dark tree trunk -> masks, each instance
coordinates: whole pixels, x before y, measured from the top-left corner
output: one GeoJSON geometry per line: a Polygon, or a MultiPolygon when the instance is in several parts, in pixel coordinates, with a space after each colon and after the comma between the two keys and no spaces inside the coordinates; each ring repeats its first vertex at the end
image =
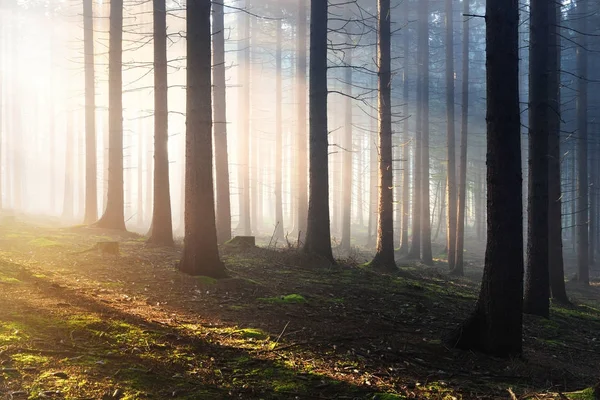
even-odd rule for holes
{"type": "Polygon", "coordinates": [[[409,57],[409,49],[410,39],[408,29],[409,1],[405,1],[403,4],[404,23],[406,27],[402,32],[403,40],[403,46],[404,62],[402,78],[403,88],[403,115],[404,119],[403,124],[402,157],[402,189],[401,216],[402,220],[401,227],[400,250],[400,254],[407,254],[409,249],[409,240],[408,229],[410,210],[410,200],[409,196],[410,192],[410,148],[409,144],[410,140],[409,127],[409,110],[408,106],[409,98],[409,83],[408,79],[409,57]]]}
{"type": "Polygon", "coordinates": [[[328,156],[327,98],[327,36],[328,6],[327,2],[320,0],[311,0],[310,47],[310,71],[309,92],[310,102],[309,107],[310,117],[309,198],[307,229],[304,250],[319,256],[333,263],[335,263],[332,252],[330,234],[328,156]]]}
{"type": "Polygon", "coordinates": [[[224,243],[231,239],[231,215],[229,171],[227,140],[226,84],[225,71],[225,40],[224,7],[221,1],[212,2],[212,10],[213,68],[214,84],[213,88],[214,106],[214,117],[213,126],[215,146],[216,190],[216,220],[218,239],[218,243],[224,243]]]}
{"type": "MultiPolygon", "coordinates": [[[[469,33],[469,18],[463,16],[462,49],[462,91],[460,153],[459,184],[458,191],[458,205],[456,235],[456,256],[455,265],[452,274],[460,276],[464,275],[464,246],[465,224],[467,173],[466,175],[467,165],[468,133],[469,88],[469,44],[470,40],[469,33]]],[[[463,1],[463,15],[469,15],[469,1],[463,1]]]]}
{"type": "Polygon", "coordinates": [[[95,83],[94,60],[94,52],[93,0],[83,0],[84,37],[85,79],[85,148],[86,162],[85,171],[86,175],[85,180],[85,201],[84,224],[90,224],[96,221],[98,217],[97,206],[97,169],[95,119],[95,83]]]}
{"type": "Polygon", "coordinates": [[[307,64],[307,55],[306,51],[307,43],[307,8],[305,0],[298,0],[298,23],[296,37],[297,35],[297,65],[296,76],[298,117],[297,118],[298,129],[296,138],[297,156],[297,203],[296,226],[300,240],[303,240],[307,231],[308,201],[307,190],[308,186],[307,163],[308,154],[307,141],[307,127],[306,122],[307,116],[306,103],[307,105],[306,86],[307,64]]]}
{"type": "Polygon", "coordinates": [[[550,28],[548,18],[549,7],[546,0],[531,0],[530,5],[531,14],[530,21],[529,72],[529,172],[527,248],[527,270],[523,308],[525,313],[549,317],[549,304],[548,233],[548,206],[548,150],[550,109],[549,108],[549,42],[550,28]]]}
{"type": "Polygon", "coordinates": [[[503,357],[520,354],[522,350],[522,308],[523,280],[522,181],[520,143],[520,122],[518,72],[518,2],[514,0],[488,0],[486,5],[487,85],[487,150],[488,230],[484,272],[480,294],[475,311],[455,333],[450,339],[451,345],[465,349],[472,349],[503,357]]]}
{"type": "MultiPolygon", "coordinates": [[[[168,246],[173,245],[173,237],[172,216],[170,192],[169,164],[168,149],[168,86],[167,63],[167,41],[166,8],[165,0],[153,0],[154,52],[154,110],[154,160],[153,211],[149,242],[159,245],[168,246]]],[[[150,203],[145,206],[150,208],[150,203]]]]}
{"type": "Polygon", "coordinates": [[[283,172],[283,137],[282,114],[282,34],[282,22],[280,18],[276,22],[277,26],[276,41],[276,100],[275,153],[275,209],[276,225],[274,238],[280,240],[284,239],[282,186],[283,172]]]}
{"type": "Polygon", "coordinates": [[[110,5],[109,58],[109,132],[107,205],[103,215],[95,224],[99,228],[126,230],[124,217],[123,142],[123,117],[122,94],[122,40],[123,18],[123,0],[112,0],[110,5]]]}
{"type": "Polygon", "coordinates": [[[577,88],[577,182],[577,259],[578,269],[577,280],[585,285],[589,285],[588,234],[589,223],[588,219],[589,205],[588,182],[588,126],[588,97],[587,86],[588,72],[587,47],[588,43],[587,36],[587,17],[588,9],[587,0],[579,0],[577,4],[578,20],[578,45],[576,51],[577,77],[578,75],[577,88]]]}
{"type": "Polygon", "coordinates": [[[549,12],[549,23],[551,31],[549,38],[549,60],[548,64],[549,78],[549,136],[548,147],[549,155],[548,159],[549,177],[548,239],[550,286],[551,294],[553,299],[566,304],[568,299],[566,292],[564,277],[563,245],[562,236],[562,204],[561,181],[561,158],[560,133],[561,122],[560,89],[560,40],[558,24],[559,6],[553,2],[548,2],[549,12]]]}
{"type": "MultiPolygon", "coordinates": [[[[448,266],[450,270],[454,270],[456,263],[457,205],[456,173],[455,124],[455,111],[454,102],[455,98],[454,77],[454,51],[453,28],[453,9],[452,0],[445,0],[446,22],[446,103],[447,125],[447,230],[448,266]]],[[[469,2],[464,0],[464,4],[469,2]]]]}
{"type": "Polygon", "coordinates": [[[345,107],[343,152],[342,187],[342,231],[340,247],[345,251],[349,251],[351,247],[351,226],[352,204],[352,176],[353,168],[352,164],[353,150],[352,148],[353,124],[352,94],[353,77],[352,70],[352,49],[350,48],[345,51],[347,66],[345,70],[345,107]]]}
{"type": "Polygon", "coordinates": [[[429,157],[429,21],[428,0],[419,0],[419,6],[420,36],[423,61],[422,110],[422,136],[421,147],[422,177],[421,198],[422,202],[421,217],[421,232],[422,262],[427,265],[433,265],[431,238],[430,190],[429,157]]]}
{"type": "Polygon", "coordinates": [[[186,160],[185,183],[185,227],[184,246],[179,268],[183,272],[193,275],[202,275],[218,278],[226,276],[226,270],[219,257],[215,216],[213,181],[211,71],[211,39],[210,20],[211,4],[210,0],[188,0],[186,21],[187,29],[187,94],[186,117],[186,160]]]}
{"type": "Polygon", "coordinates": [[[391,42],[390,0],[378,0],[378,79],[379,140],[379,187],[377,245],[375,256],[371,264],[376,268],[388,271],[393,271],[397,269],[394,257],[393,204],[392,120],[391,115],[391,42]]]}

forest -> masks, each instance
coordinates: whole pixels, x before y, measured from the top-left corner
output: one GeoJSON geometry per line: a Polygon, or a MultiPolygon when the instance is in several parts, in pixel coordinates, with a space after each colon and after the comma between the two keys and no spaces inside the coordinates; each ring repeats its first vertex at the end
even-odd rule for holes
{"type": "Polygon", "coordinates": [[[7,399],[365,399],[374,400],[421,399],[600,400],[600,122],[600,1],[594,0],[23,0],[0,0],[0,397],[7,399]]]}

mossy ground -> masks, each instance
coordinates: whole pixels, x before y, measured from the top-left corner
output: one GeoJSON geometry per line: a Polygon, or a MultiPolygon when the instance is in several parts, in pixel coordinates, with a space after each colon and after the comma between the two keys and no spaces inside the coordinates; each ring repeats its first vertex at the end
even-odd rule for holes
{"type": "Polygon", "coordinates": [[[180,250],[149,247],[137,235],[115,234],[84,227],[54,228],[21,223],[0,225],[0,389],[8,398],[123,399],[297,399],[458,399],[509,398],[509,387],[521,399],[548,398],[589,399],[596,381],[600,359],[600,287],[568,287],[576,306],[553,306],[551,320],[525,317],[525,353],[521,359],[502,360],[446,348],[440,339],[470,312],[479,288],[478,268],[469,268],[470,278],[448,278],[442,261],[433,269],[411,262],[402,263],[401,274],[384,275],[351,263],[331,266],[292,251],[226,248],[222,254],[232,278],[220,281],[204,277],[191,278],[178,272],[174,266],[180,250]],[[122,252],[118,257],[83,251],[104,240],[119,240],[122,252]]]}

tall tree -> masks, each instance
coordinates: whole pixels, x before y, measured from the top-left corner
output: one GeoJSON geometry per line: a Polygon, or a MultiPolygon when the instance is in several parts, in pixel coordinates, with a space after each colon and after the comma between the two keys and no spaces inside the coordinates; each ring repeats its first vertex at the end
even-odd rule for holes
{"type": "Polygon", "coordinates": [[[283,213],[282,185],[283,173],[283,138],[282,115],[282,49],[282,20],[278,19],[276,23],[276,109],[275,128],[276,132],[275,155],[275,215],[276,219],[275,238],[280,240],[284,238],[283,213]]]}
{"type": "Polygon", "coordinates": [[[66,130],[66,136],[65,145],[66,143],[64,178],[64,197],[62,215],[63,218],[70,219],[74,218],[74,175],[76,170],[75,165],[74,146],[75,148],[75,133],[73,125],[74,119],[73,111],[69,110],[67,113],[66,130]]]}
{"type": "Polygon", "coordinates": [[[422,261],[427,265],[433,265],[431,237],[430,190],[430,170],[429,165],[430,161],[429,152],[429,12],[428,8],[429,4],[429,0],[421,0],[419,2],[420,50],[423,62],[422,67],[422,114],[421,112],[422,122],[421,155],[422,168],[421,169],[422,189],[421,198],[422,202],[421,215],[421,231],[422,261]]]}
{"type": "Polygon", "coordinates": [[[352,205],[352,182],[353,168],[352,163],[353,151],[352,147],[353,139],[353,112],[352,97],[353,73],[352,64],[353,50],[351,46],[345,52],[346,59],[345,78],[345,103],[344,107],[345,111],[344,126],[343,154],[342,185],[342,200],[343,204],[342,209],[342,233],[340,246],[344,251],[349,251],[351,247],[351,227],[352,205]]]}
{"type": "Polygon", "coordinates": [[[410,191],[410,148],[409,144],[410,140],[409,127],[409,83],[408,79],[409,57],[409,48],[410,40],[408,27],[409,17],[409,0],[403,3],[404,27],[402,32],[403,40],[403,53],[404,61],[402,77],[403,91],[403,118],[402,163],[401,175],[402,173],[402,186],[401,217],[400,254],[407,254],[409,247],[409,241],[408,228],[410,209],[409,195],[410,191]]]}
{"type": "MultiPolygon", "coordinates": [[[[457,205],[456,180],[456,170],[455,127],[455,112],[454,99],[455,95],[454,80],[454,72],[453,7],[453,0],[445,0],[446,22],[446,41],[445,45],[446,65],[446,108],[447,130],[447,244],[448,266],[451,271],[455,268],[456,254],[457,205]]],[[[464,3],[468,3],[468,0],[463,0],[464,3]]]]}
{"type": "Polygon", "coordinates": [[[561,120],[560,93],[560,40],[558,22],[560,6],[553,2],[548,2],[549,12],[549,23],[550,29],[548,50],[549,92],[549,114],[548,119],[549,123],[548,158],[549,199],[548,216],[548,247],[549,255],[548,259],[550,279],[550,288],[553,299],[564,303],[568,302],[565,286],[563,258],[562,223],[561,166],[560,131],[561,120]]]}
{"type": "Polygon", "coordinates": [[[97,169],[95,119],[95,82],[94,59],[94,52],[93,0],[83,0],[83,7],[84,31],[84,51],[85,73],[85,144],[86,164],[85,201],[84,224],[90,224],[96,221],[98,217],[97,190],[97,169]]]}
{"type": "MultiPolygon", "coordinates": [[[[422,44],[418,39],[417,62],[416,95],[416,109],[415,140],[413,160],[413,186],[412,209],[412,237],[410,249],[408,254],[409,258],[416,259],[420,258],[421,250],[421,226],[422,196],[422,138],[422,117],[423,109],[422,105],[423,89],[423,52],[419,49],[422,44]]],[[[420,24],[417,29],[420,33],[420,24]]]]}
{"type": "Polygon", "coordinates": [[[219,257],[215,216],[213,181],[211,71],[211,30],[210,26],[211,0],[188,0],[186,21],[187,31],[187,91],[186,114],[186,159],[185,182],[185,227],[184,246],[179,268],[183,272],[194,275],[202,275],[218,278],[226,276],[226,270],[219,257]]]}
{"type": "Polygon", "coordinates": [[[587,28],[588,7],[587,0],[577,0],[578,23],[576,59],[577,77],[577,116],[576,120],[577,130],[577,259],[578,269],[577,280],[585,285],[589,285],[588,234],[589,223],[588,218],[588,203],[589,199],[588,188],[588,126],[588,89],[587,85],[588,73],[588,64],[587,53],[588,49],[587,28]]]}
{"type": "Polygon", "coordinates": [[[330,232],[328,157],[327,97],[327,38],[328,2],[320,0],[311,0],[310,37],[310,63],[309,98],[310,127],[309,138],[310,142],[309,169],[309,200],[306,236],[304,250],[319,256],[334,263],[331,245],[330,232]]]}
{"type": "MultiPolygon", "coordinates": [[[[462,276],[464,273],[464,248],[465,222],[467,174],[466,176],[467,164],[468,134],[469,87],[469,45],[470,39],[469,34],[469,18],[464,16],[462,38],[462,90],[460,155],[457,220],[456,233],[456,246],[455,251],[456,255],[455,264],[451,274],[462,276]]],[[[463,15],[469,15],[469,0],[463,0],[463,15]]]]}
{"type": "MultiPolygon", "coordinates": [[[[240,93],[238,100],[239,127],[238,132],[238,164],[239,206],[239,213],[240,219],[238,228],[244,235],[248,236],[252,234],[250,199],[250,117],[249,109],[250,97],[250,22],[248,12],[241,12],[239,15],[238,46],[239,81],[240,93]]],[[[249,0],[245,0],[246,8],[249,4],[249,0]]]]}
{"type": "Polygon", "coordinates": [[[213,89],[214,105],[214,117],[213,126],[215,146],[216,190],[216,218],[218,242],[223,244],[231,238],[231,215],[228,156],[227,137],[226,87],[225,72],[225,40],[224,7],[221,1],[212,2],[212,11],[213,67],[214,85],[213,89]]]}
{"type": "Polygon", "coordinates": [[[517,0],[488,0],[486,4],[486,39],[487,155],[488,222],[487,227],[487,242],[484,271],[481,289],[475,310],[450,339],[451,344],[459,348],[476,350],[502,357],[520,354],[522,350],[523,260],[522,201],[520,139],[520,120],[518,74],[518,31],[519,17],[517,0]]]}
{"type": "Polygon", "coordinates": [[[169,170],[168,141],[168,86],[167,63],[167,46],[166,5],[165,0],[153,0],[154,55],[154,156],[153,211],[149,242],[154,244],[168,246],[173,245],[173,234],[169,170]]]}
{"type": "Polygon", "coordinates": [[[96,227],[120,230],[126,230],[124,216],[123,144],[123,114],[122,91],[122,49],[123,15],[123,0],[111,0],[109,21],[110,25],[109,34],[109,134],[107,205],[103,215],[96,223],[96,227]]]}
{"type": "Polygon", "coordinates": [[[296,227],[301,241],[305,236],[307,231],[308,203],[307,189],[308,185],[307,166],[308,149],[307,148],[307,129],[306,120],[307,112],[306,108],[307,100],[306,92],[307,60],[307,55],[306,51],[307,43],[307,4],[306,0],[298,0],[298,14],[296,38],[297,38],[296,73],[297,101],[297,133],[296,137],[297,159],[297,200],[296,227]]]}
{"type": "Polygon", "coordinates": [[[390,0],[378,0],[378,99],[379,121],[379,188],[377,244],[375,256],[371,264],[376,268],[389,271],[397,270],[394,255],[393,205],[392,139],[391,80],[391,31],[390,0]]]}
{"type": "Polygon", "coordinates": [[[545,317],[549,315],[548,224],[548,209],[549,205],[548,196],[548,150],[550,109],[549,108],[549,42],[550,28],[548,15],[549,9],[545,0],[530,0],[529,85],[529,173],[527,241],[527,274],[525,286],[524,306],[524,312],[545,317]]]}

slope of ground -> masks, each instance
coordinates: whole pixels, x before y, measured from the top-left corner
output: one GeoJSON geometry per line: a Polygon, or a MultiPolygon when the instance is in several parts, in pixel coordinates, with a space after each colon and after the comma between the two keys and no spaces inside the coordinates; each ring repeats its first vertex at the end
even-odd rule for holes
{"type": "Polygon", "coordinates": [[[519,398],[593,399],[592,387],[599,377],[600,347],[599,283],[588,288],[568,287],[577,305],[570,307],[553,306],[551,320],[525,317],[525,355],[520,359],[502,360],[446,348],[440,339],[460,322],[472,308],[478,291],[477,278],[449,279],[441,263],[434,269],[415,264],[404,265],[397,275],[381,275],[352,264],[330,267],[292,251],[224,247],[221,252],[232,277],[221,281],[183,275],[175,269],[180,250],[146,246],[144,238],[131,234],[122,235],[83,227],[65,228],[45,227],[5,218],[0,228],[0,390],[7,398],[130,399],[403,399],[466,399],[519,398]],[[105,254],[94,249],[98,242],[119,241],[120,255],[105,254]]]}

